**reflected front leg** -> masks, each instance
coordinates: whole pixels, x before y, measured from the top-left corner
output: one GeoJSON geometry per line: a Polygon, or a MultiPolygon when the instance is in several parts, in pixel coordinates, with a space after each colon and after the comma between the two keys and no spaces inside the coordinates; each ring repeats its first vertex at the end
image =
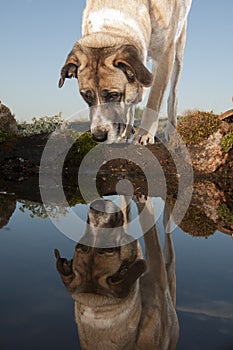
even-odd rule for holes
{"type": "Polygon", "coordinates": [[[164,208],[164,212],[163,221],[165,238],[164,251],[164,257],[167,275],[168,286],[174,307],[176,306],[176,283],[175,262],[175,251],[172,236],[172,223],[171,210],[167,200],[164,208]]]}
{"type": "Polygon", "coordinates": [[[155,220],[154,209],[151,198],[143,196],[137,197],[136,203],[138,208],[140,224],[144,235],[144,239],[146,251],[146,260],[148,267],[147,275],[146,278],[151,286],[151,290],[158,294],[158,290],[162,291],[163,294],[165,290],[167,282],[165,264],[162,250],[159,239],[155,220]]]}

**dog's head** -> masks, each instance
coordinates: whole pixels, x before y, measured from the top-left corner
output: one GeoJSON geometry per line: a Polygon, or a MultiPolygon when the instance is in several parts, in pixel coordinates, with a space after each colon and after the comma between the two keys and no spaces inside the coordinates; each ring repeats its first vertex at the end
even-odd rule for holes
{"type": "Polygon", "coordinates": [[[66,287],[73,297],[80,293],[88,293],[117,298],[124,298],[129,294],[136,281],[145,271],[146,267],[146,263],[141,257],[141,251],[138,242],[134,240],[122,229],[123,223],[123,213],[115,208],[117,207],[110,201],[99,201],[94,202],[89,212],[88,219],[88,228],[83,238],[76,246],[74,255],[72,260],[68,260],[60,257],[58,250],[54,250],[57,260],[57,269],[66,287]],[[84,244],[87,240],[94,243],[92,246],[84,244]],[[102,242],[107,246],[107,248],[100,248],[102,242]],[[105,228],[108,228],[107,235],[103,232],[105,228]]]}
{"type": "Polygon", "coordinates": [[[119,47],[89,48],[77,42],[68,56],[66,62],[61,71],[61,75],[59,83],[59,87],[63,86],[65,79],[74,77],[78,79],[80,93],[90,108],[91,131],[94,138],[100,142],[107,140],[112,143],[123,133],[126,120],[126,115],[130,107],[141,101],[144,88],[150,86],[152,82],[152,75],[143,64],[143,60],[138,51],[133,45],[126,45],[119,47]]]}

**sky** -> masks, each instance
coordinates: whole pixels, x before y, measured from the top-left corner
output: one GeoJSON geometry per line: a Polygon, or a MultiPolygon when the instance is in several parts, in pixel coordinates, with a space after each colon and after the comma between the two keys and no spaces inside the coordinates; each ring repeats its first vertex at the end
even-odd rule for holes
{"type": "MultiPolygon", "coordinates": [[[[0,100],[11,109],[18,121],[29,121],[34,117],[51,116],[62,112],[63,119],[67,119],[79,111],[87,108],[78,91],[77,79],[68,80],[61,90],[57,86],[61,68],[74,43],[81,37],[81,30],[82,12],[85,6],[85,0],[0,0],[0,100]]],[[[189,20],[183,70],[179,86],[179,103],[178,112],[182,113],[188,109],[198,109],[220,113],[233,107],[232,99],[233,91],[233,20],[233,0],[194,0],[189,16],[189,20]]],[[[165,99],[161,111],[161,115],[166,114],[166,101],[165,99]]]]}

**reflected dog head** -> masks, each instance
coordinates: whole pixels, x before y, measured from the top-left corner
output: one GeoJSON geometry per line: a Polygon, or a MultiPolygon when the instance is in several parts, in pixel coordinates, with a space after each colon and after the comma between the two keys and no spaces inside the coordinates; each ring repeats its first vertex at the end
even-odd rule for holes
{"type": "Polygon", "coordinates": [[[68,56],[64,66],[61,71],[61,75],[59,83],[59,87],[63,86],[65,79],[74,77],[78,79],[80,93],[83,98],[90,108],[91,131],[94,139],[99,142],[107,141],[112,142],[116,141],[122,134],[124,130],[126,122],[126,116],[130,107],[136,104],[142,100],[143,88],[152,84],[152,76],[143,63],[143,61],[135,47],[131,45],[125,45],[118,47],[93,48],[85,46],[77,42],[68,56]]]}
{"type": "Polygon", "coordinates": [[[68,260],[60,257],[58,250],[54,250],[57,260],[57,269],[65,285],[74,298],[80,293],[88,293],[117,298],[122,298],[127,297],[138,278],[145,272],[146,264],[142,257],[141,250],[137,241],[133,240],[123,229],[123,213],[113,202],[105,200],[99,200],[92,203],[88,216],[87,223],[87,229],[84,236],[76,246],[74,255],[72,260],[68,260]],[[102,241],[105,248],[100,248],[102,241]],[[108,229],[106,234],[104,229],[108,229]],[[85,244],[87,241],[89,245],[85,244]]]}

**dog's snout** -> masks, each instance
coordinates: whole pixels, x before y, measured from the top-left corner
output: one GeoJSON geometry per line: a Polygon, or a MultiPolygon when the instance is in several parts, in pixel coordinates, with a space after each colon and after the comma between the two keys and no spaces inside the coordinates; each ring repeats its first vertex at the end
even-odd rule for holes
{"type": "Polygon", "coordinates": [[[99,142],[103,142],[107,140],[108,135],[108,131],[105,129],[95,128],[97,129],[92,130],[92,136],[95,141],[99,142]]]}
{"type": "Polygon", "coordinates": [[[94,201],[91,204],[90,209],[93,209],[101,212],[105,212],[105,206],[106,201],[101,199],[98,199],[94,201]]]}

